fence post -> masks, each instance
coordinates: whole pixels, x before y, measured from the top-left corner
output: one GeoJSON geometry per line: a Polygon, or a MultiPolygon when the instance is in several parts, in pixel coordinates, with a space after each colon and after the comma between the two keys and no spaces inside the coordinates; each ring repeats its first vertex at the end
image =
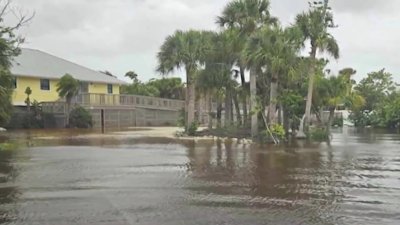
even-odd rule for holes
{"type": "Polygon", "coordinates": [[[104,109],[101,109],[101,130],[104,135],[105,132],[105,120],[104,109]]]}

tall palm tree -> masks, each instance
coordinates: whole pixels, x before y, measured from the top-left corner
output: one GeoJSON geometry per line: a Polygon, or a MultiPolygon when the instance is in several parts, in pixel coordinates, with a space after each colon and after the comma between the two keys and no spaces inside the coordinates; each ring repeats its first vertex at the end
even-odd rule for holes
{"type": "Polygon", "coordinates": [[[204,62],[204,58],[210,47],[210,32],[204,32],[191,30],[189,31],[177,31],[172,35],[166,38],[157,57],[158,57],[158,66],[157,70],[163,74],[167,74],[177,69],[185,68],[187,85],[186,104],[186,123],[187,129],[195,120],[195,76],[198,69],[204,62]]]}
{"type": "Polygon", "coordinates": [[[66,110],[66,120],[69,125],[69,117],[71,108],[71,104],[73,97],[74,97],[79,93],[79,89],[80,87],[79,81],[74,78],[69,74],[65,74],[60,80],[57,85],[57,91],[59,95],[61,98],[65,98],[66,102],[67,109],[66,110]]]}
{"type": "Polygon", "coordinates": [[[324,0],[324,2],[314,2],[309,11],[298,15],[296,18],[296,24],[302,32],[305,41],[309,41],[311,46],[310,56],[311,62],[309,74],[309,79],[307,99],[305,113],[305,130],[308,131],[309,129],[311,114],[311,109],[313,97],[313,92],[314,88],[316,63],[317,52],[324,52],[330,55],[336,59],[340,58],[339,57],[339,48],[338,44],[336,40],[329,32],[329,28],[333,28],[336,27],[333,20],[333,15],[330,8],[328,4],[330,0],[324,0]]]}
{"type": "MultiPolygon", "coordinates": [[[[234,0],[227,5],[224,9],[221,16],[217,18],[217,22],[222,28],[234,29],[238,30],[241,38],[247,41],[249,37],[262,27],[266,26],[268,27],[277,24],[277,19],[270,14],[270,0],[234,0]]],[[[250,68],[250,103],[252,112],[256,111],[257,103],[257,79],[256,68],[246,65],[246,66],[250,68]]],[[[258,129],[258,114],[253,113],[251,120],[251,132],[253,137],[257,135],[258,129]]],[[[243,67],[240,62],[244,60],[238,60],[241,68],[243,71],[243,67]]]]}
{"type": "Polygon", "coordinates": [[[275,114],[276,115],[278,95],[278,86],[283,77],[286,76],[293,67],[297,60],[297,52],[300,50],[301,44],[300,34],[298,29],[292,27],[284,30],[281,28],[268,29],[263,28],[252,37],[249,42],[245,53],[250,62],[250,63],[258,65],[266,69],[268,69],[270,89],[268,115],[270,124],[276,122],[275,114]]]}

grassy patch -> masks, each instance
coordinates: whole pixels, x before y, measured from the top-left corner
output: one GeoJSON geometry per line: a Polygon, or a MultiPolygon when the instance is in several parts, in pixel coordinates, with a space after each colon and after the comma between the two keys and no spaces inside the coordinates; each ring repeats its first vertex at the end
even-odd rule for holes
{"type": "Polygon", "coordinates": [[[0,143],[0,151],[13,151],[17,149],[18,149],[18,145],[15,143],[8,142],[4,143],[0,143]]]}

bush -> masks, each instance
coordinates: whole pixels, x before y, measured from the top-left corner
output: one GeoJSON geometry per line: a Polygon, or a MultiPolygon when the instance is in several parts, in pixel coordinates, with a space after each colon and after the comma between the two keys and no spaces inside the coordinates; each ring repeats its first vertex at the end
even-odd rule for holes
{"type": "Polygon", "coordinates": [[[326,128],[318,127],[316,128],[309,128],[311,129],[309,135],[310,139],[314,141],[326,141],[330,139],[330,135],[327,130],[326,128]]]}
{"type": "Polygon", "coordinates": [[[278,141],[281,141],[285,139],[286,135],[286,133],[283,126],[279,124],[275,124],[270,126],[269,131],[266,128],[264,131],[260,132],[260,134],[259,138],[262,143],[269,143],[274,142],[274,139],[278,139],[278,141]],[[271,136],[271,132],[273,136],[272,138],[271,136]]]}
{"type": "Polygon", "coordinates": [[[332,126],[337,127],[343,127],[343,117],[335,117],[332,122],[332,126]]]}
{"type": "Polygon", "coordinates": [[[177,123],[177,126],[182,127],[186,127],[185,116],[186,112],[185,114],[185,110],[183,107],[179,112],[177,123]]]}
{"type": "Polygon", "coordinates": [[[198,129],[198,125],[199,126],[197,122],[192,122],[194,123],[191,123],[189,127],[184,130],[186,130],[186,134],[190,136],[195,136],[198,129]]]}
{"type": "Polygon", "coordinates": [[[281,140],[285,139],[286,134],[285,130],[283,126],[279,124],[275,124],[270,127],[271,132],[274,136],[274,137],[279,139],[280,140],[281,140]]]}
{"type": "Polygon", "coordinates": [[[90,112],[82,107],[76,107],[71,111],[69,121],[69,127],[72,128],[89,128],[93,127],[92,114],[91,116],[90,112]]]}

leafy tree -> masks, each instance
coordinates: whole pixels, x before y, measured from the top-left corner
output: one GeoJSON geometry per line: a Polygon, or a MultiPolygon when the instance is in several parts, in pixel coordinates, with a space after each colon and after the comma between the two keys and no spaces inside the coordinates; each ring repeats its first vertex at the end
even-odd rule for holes
{"type": "Polygon", "coordinates": [[[382,69],[382,70],[375,72],[369,73],[367,77],[361,80],[358,85],[355,86],[355,90],[362,96],[363,96],[366,102],[365,107],[364,105],[363,110],[371,111],[377,108],[378,105],[385,100],[386,97],[394,93],[396,89],[396,85],[391,74],[382,69]]]}
{"type": "Polygon", "coordinates": [[[24,38],[15,34],[18,29],[19,29],[27,23],[33,18],[33,15],[23,15],[16,13],[11,5],[11,1],[1,1],[0,4],[0,126],[6,125],[10,118],[12,111],[11,95],[13,90],[13,79],[9,70],[11,65],[12,59],[20,54],[20,50],[19,46],[24,42],[24,38]],[[17,22],[13,25],[5,22],[5,17],[7,13],[14,13],[14,15],[21,15],[17,18],[17,22]]]}
{"type": "Polygon", "coordinates": [[[8,69],[1,69],[1,65],[0,68],[0,127],[5,126],[8,122],[10,119],[13,107],[11,101],[11,96],[13,89],[12,90],[12,85],[13,79],[8,69]]]}
{"type": "Polygon", "coordinates": [[[57,91],[59,95],[61,98],[65,98],[66,102],[67,109],[66,112],[66,121],[70,122],[69,121],[69,117],[71,109],[71,104],[72,100],[79,92],[79,90],[80,86],[79,81],[74,78],[69,74],[65,74],[60,80],[57,85],[57,91]]]}
{"type": "Polygon", "coordinates": [[[318,51],[326,53],[337,59],[339,58],[339,47],[335,38],[329,33],[329,29],[337,27],[334,23],[332,10],[329,6],[329,1],[327,0],[310,3],[310,11],[299,14],[296,18],[296,24],[302,32],[305,41],[309,41],[311,48],[310,55],[311,63],[309,73],[308,92],[305,113],[305,129],[307,132],[310,123],[312,102],[313,102],[313,95],[317,61],[316,60],[318,51]]]}
{"type": "Polygon", "coordinates": [[[200,66],[204,64],[205,56],[210,49],[210,32],[189,30],[191,31],[177,31],[166,39],[161,48],[160,52],[158,54],[158,66],[157,70],[163,74],[167,74],[177,69],[184,68],[186,73],[187,87],[186,101],[187,117],[187,127],[195,121],[195,76],[200,66]]]}

